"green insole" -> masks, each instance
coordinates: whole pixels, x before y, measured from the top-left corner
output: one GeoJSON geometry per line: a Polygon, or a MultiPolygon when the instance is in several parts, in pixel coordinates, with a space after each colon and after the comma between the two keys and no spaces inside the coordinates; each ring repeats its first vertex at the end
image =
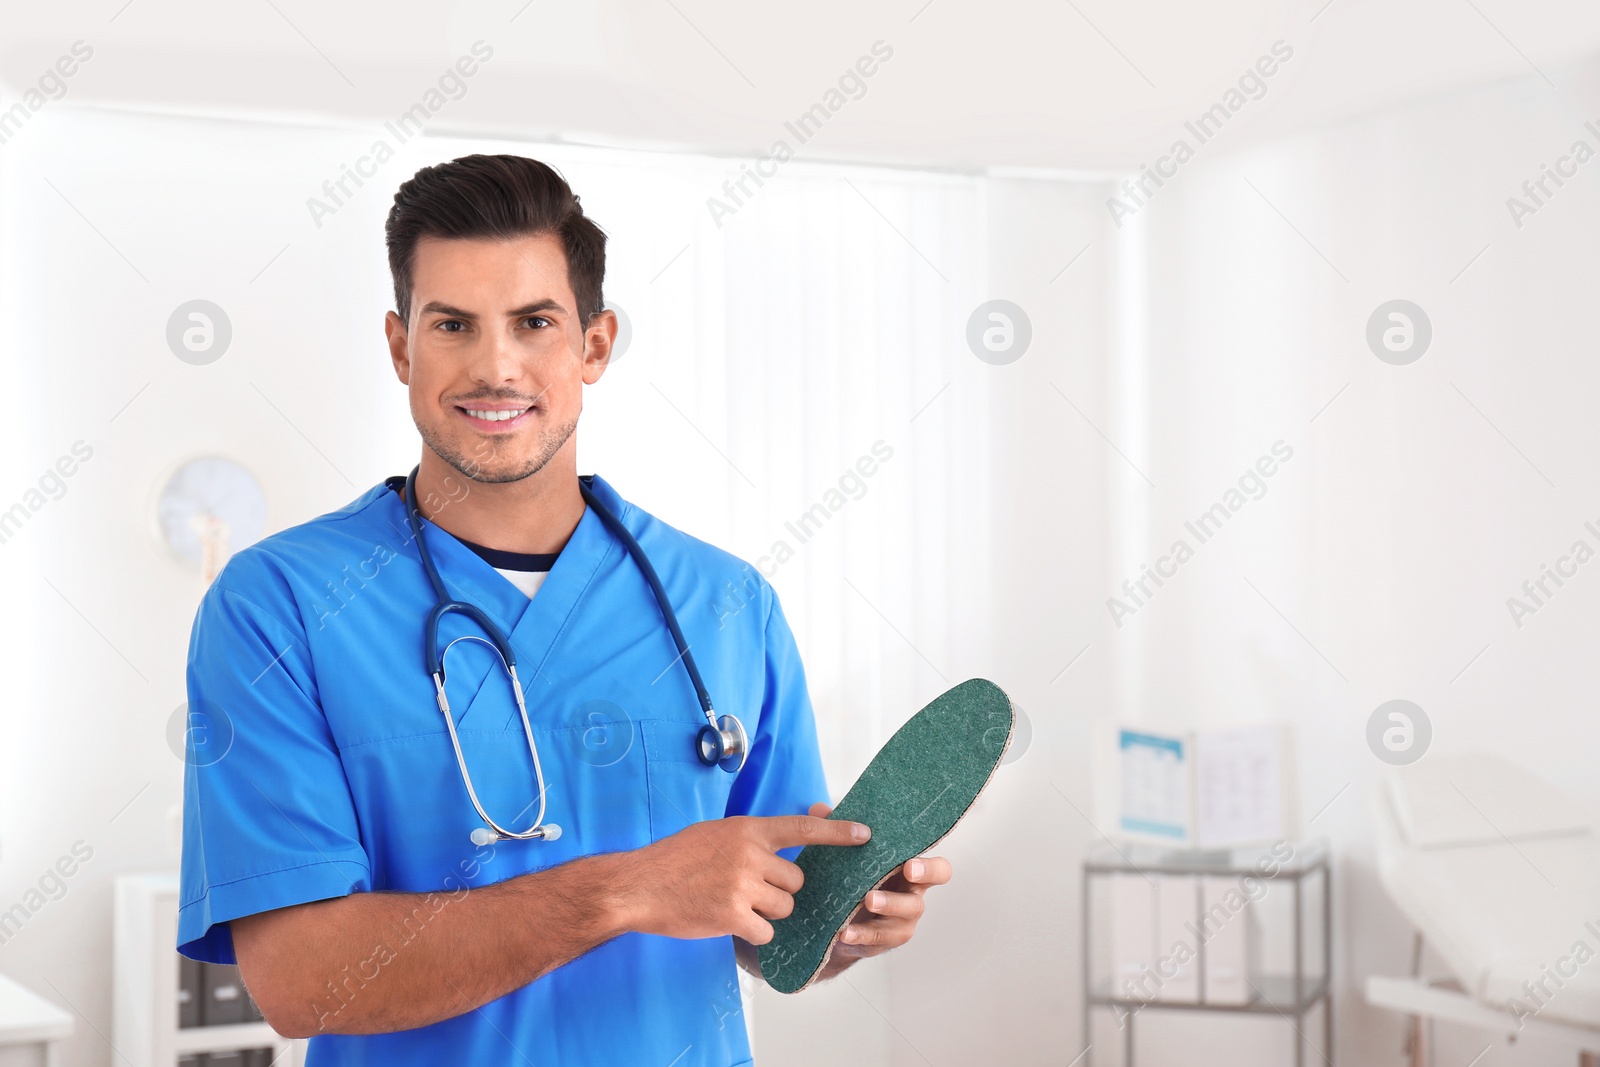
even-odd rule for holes
{"type": "Polygon", "coordinates": [[[920,855],[943,838],[960,821],[995,772],[1011,740],[1016,718],[1009,699],[995,683],[974,677],[950,689],[915,714],[882,747],[828,818],[866,823],[872,830],[871,840],[859,846],[806,845],[794,860],[806,876],[788,917],[773,921],[774,937],[757,951],[762,975],[773,988],[791,994],[814,983],[843,927],[869,891],[882,885],[906,860],[920,855]]]}

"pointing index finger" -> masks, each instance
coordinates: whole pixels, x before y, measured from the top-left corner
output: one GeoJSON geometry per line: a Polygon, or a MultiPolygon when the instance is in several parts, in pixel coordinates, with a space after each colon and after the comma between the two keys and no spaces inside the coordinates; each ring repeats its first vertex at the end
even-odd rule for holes
{"type": "Polygon", "coordinates": [[[765,821],[768,825],[768,840],[774,849],[806,844],[840,845],[860,845],[871,838],[871,830],[866,824],[842,819],[823,818],[807,815],[769,817],[765,821]]]}

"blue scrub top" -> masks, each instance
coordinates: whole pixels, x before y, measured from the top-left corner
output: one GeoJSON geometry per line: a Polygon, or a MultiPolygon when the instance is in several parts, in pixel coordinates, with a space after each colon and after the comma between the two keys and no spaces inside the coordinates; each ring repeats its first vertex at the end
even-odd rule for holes
{"type": "MultiPolygon", "coordinates": [[[[738,713],[751,737],[750,758],[737,776],[699,763],[694,740],[704,715],[648,583],[626,549],[589,507],[532,600],[458,540],[427,520],[422,532],[450,593],[483,609],[511,638],[547,786],[546,819],[564,830],[558,841],[470,842],[480,821],[470,805],[423,660],[423,622],[435,601],[392,478],[343,507],[235,553],[203,598],[192,632],[187,675],[191,722],[185,788],[178,950],[196,960],[235,962],[228,919],[360,891],[454,894],[595,853],[638,849],[699,821],[733,815],[794,815],[829,800],[802,663],[774,589],[749,564],[628,504],[598,475],[584,478],[635,537],[658,572],[719,714],[738,713]]],[[[364,1064],[725,1065],[751,1063],[731,936],[690,940],[629,932],[476,1011],[418,1029],[383,1035],[323,1035],[310,1040],[309,1067],[364,1064]]],[[[446,654],[447,691],[474,784],[487,811],[508,828],[523,829],[537,813],[534,770],[506,673],[489,645],[463,640],[446,654]]],[[[402,951],[408,931],[396,930],[366,959],[332,975],[324,1010],[331,1012],[381,975],[382,950],[402,951]]],[[[443,619],[441,643],[479,631],[454,612],[443,619]]],[[[429,513],[450,506],[444,493],[429,513]]]]}

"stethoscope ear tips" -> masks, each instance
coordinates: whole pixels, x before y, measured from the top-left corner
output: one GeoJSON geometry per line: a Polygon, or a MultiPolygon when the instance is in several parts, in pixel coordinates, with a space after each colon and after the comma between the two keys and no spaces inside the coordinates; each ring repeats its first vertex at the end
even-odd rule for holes
{"type": "Polygon", "coordinates": [[[480,827],[472,831],[470,837],[473,844],[481,847],[487,845],[496,841],[499,835],[493,831],[485,827],[480,827]]]}
{"type": "Polygon", "coordinates": [[[748,737],[739,719],[730,715],[723,715],[718,721],[716,729],[708,723],[700,729],[697,740],[698,755],[703,765],[720,765],[728,773],[736,773],[743,767],[748,755],[748,737]]]}

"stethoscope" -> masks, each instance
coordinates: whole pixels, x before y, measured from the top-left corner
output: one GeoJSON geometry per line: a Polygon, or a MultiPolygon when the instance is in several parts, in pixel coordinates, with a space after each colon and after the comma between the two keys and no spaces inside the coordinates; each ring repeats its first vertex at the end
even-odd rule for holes
{"type": "MultiPolygon", "coordinates": [[[[555,841],[562,833],[558,824],[544,825],[546,789],[522,689],[516,670],[515,652],[505,634],[477,606],[450,598],[423,538],[415,482],[420,465],[406,478],[405,507],[420,559],[436,593],[436,603],[425,621],[425,662],[435,684],[438,706],[444,718],[470,802],[486,826],[473,830],[471,840],[479,846],[500,839],[555,841]],[[444,654],[460,640],[478,640],[495,649],[508,673],[536,772],[539,810],[533,825],[524,831],[507,830],[489,816],[475,791],[457,733],[445,689],[444,654]],[[442,651],[439,647],[440,619],[454,611],[470,617],[488,634],[489,640],[467,634],[453,640],[442,651]]],[[[740,720],[732,714],[718,717],[661,582],[635,538],[589,488],[590,475],[578,477],[580,492],[585,502],[627,547],[653,591],[708,721],[699,731],[695,743],[700,761],[707,766],[718,765],[731,774],[740,771],[748,755],[748,737],[740,720]]]]}

